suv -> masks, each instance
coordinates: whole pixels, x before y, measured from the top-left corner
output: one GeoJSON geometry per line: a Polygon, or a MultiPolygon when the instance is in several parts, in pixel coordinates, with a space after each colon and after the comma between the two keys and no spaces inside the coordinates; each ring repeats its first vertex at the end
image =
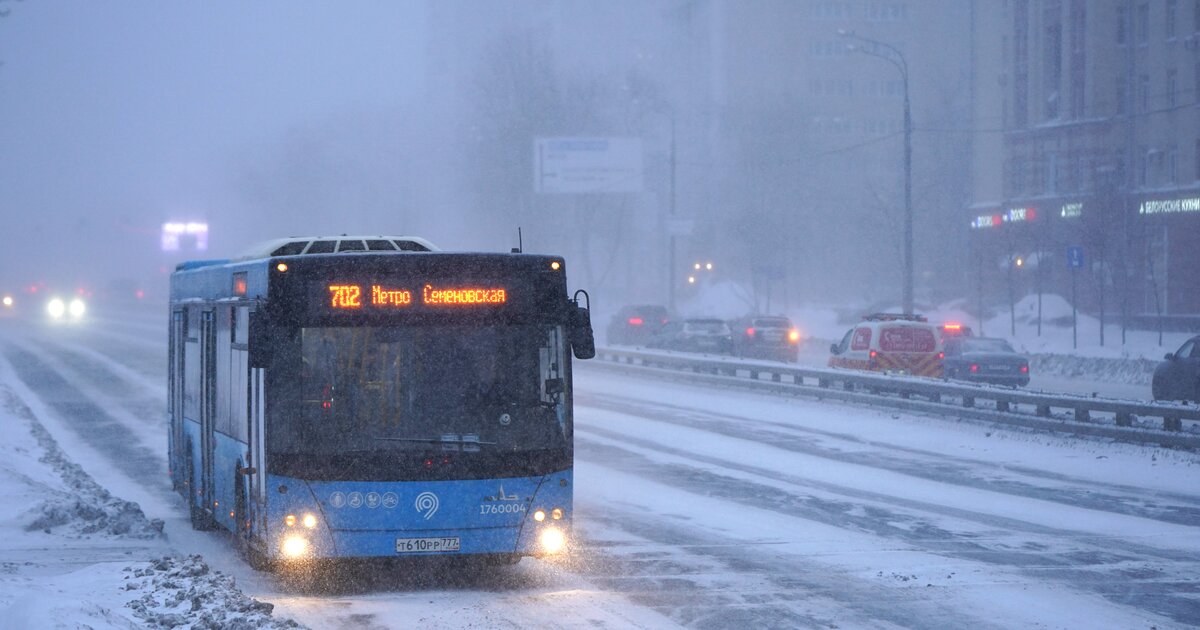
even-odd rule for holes
{"type": "Polygon", "coordinates": [[[765,358],[793,362],[797,362],[800,334],[786,316],[747,316],[730,322],[730,326],[733,330],[733,354],[740,357],[765,358]]]}
{"type": "Polygon", "coordinates": [[[922,316],[880,313],[864,317],[863,321],[848,331],[840,342],[832,345],[828,366],[833,367],[925,376],[941,378],[943,373],[942,363],[943,355],[937,328],[922,316]]]}
{"type": "Polygon", "coordinates": [[[729,327],[724,320],[713,318],[691,318],[681,321],[672,321],[665,325],[662,329],[650,342],[651,347],[683,351],[728,354],[732,351],[732,335],[729,327]]]}
{"type": "Polygon", "coordinates": [[[667,308],[660,305],[630,305],[622,308],[613,316],[607,328],[607,343],[625,345],[643,345],[656,335],[669,320],[667,308]]]}

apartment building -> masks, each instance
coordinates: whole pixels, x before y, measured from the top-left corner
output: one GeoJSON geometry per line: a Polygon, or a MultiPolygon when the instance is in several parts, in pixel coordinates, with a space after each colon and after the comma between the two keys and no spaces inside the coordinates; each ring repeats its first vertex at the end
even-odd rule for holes
{"type": "Polygon", "coordinates": [[[1039,290],[1070,296],[1074,289],[1079,307],[1146,323],[1162,320],[1178,328],[1200,323],[1200,19],[1200,0],[1007,0],[977,3],[974,24],[974,91],[973,200],[963,221],[969,225],[972,264],[981,296],[989,303],[1039,290]]]}

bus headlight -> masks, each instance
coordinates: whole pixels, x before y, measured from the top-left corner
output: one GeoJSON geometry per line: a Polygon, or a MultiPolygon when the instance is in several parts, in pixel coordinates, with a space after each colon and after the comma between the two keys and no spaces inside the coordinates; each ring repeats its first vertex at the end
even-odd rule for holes
{"type": "Polygon", "coordinates": [[[533,515],[533,519],[538,522],[541,522],[545,520],[546,515],[544,511],[539,509],[539,510],[535,511],[533,515]]]}
{"type": "Polygon", "coordinates": [[[553,527],[548,527],[539,534],[539,542],[543,552],[549,554],[556,554],[561,552],[566,546],[566,535],[560,530],[553,527]]]}
{"type": "Polygon", "coordinates": [[[71,316],[75,318],[78,318],[83,316],[86,310],[85,304],[81,299],[75,298],[69,304],[68,309],[71,316]]]}
{"type": "Polygon", "coordinates": [[[564,515],[563,509],[555,507],[551,512],[552,519],[557,520],[561,520],[564,515]]]}
{"type": "Polygon", "coordinates": [[[305,528],[310,529],[315,528],[317,524],[317,519],[315,515],[309,513],[304,515],[302,519],[302,523],[305,528]]]}
{"type": "Polygon", "coordinates": [[[302,536],[296,535],[292,535],[285,538],[282,544],[281,550],[284,556],[289,559],[298,559],[307,556],[309,552],[309,542],[302,536]]]}
{"type": "Polygon", "coordinates": [[[58,298],[53,298],[47,305],[47,311],[50,316],[55,319],[61,318],[64,314],[66,310],[66,306],[62,300],[58,298]]]}

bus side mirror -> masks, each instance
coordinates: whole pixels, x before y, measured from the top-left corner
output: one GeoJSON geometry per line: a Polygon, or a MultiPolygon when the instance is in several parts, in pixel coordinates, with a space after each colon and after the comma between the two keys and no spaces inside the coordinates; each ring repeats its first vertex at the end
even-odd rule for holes
{"type": "Polygon", "coordinates": [[[589,359],[594,358],[596,354],[593,330],[590,319],[590,311],[586,308],[572,304],[572,310],[569,337],[574,357],[578,359],[589,359]]]}
{"type": "Polygon", "coordinates": [[[267,368],[271,362],[273,351],[273,342],[271,338],[271,329],[264,315],[257,311],[250,313],[248,325],[248,338],[249,368],[267,368]]]}

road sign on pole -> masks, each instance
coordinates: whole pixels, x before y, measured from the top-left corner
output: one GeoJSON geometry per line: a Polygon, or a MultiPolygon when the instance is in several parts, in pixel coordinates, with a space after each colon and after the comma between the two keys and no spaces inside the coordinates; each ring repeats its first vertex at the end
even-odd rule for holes
{"type": "Polygon", "coordinates": [[[1083,248],[1078,246],[1072,246],[1067,248],[1067,264],[1069,268],[1074,269],[1082,268],[1084,265],[1084,257],[1083,248]]]}

